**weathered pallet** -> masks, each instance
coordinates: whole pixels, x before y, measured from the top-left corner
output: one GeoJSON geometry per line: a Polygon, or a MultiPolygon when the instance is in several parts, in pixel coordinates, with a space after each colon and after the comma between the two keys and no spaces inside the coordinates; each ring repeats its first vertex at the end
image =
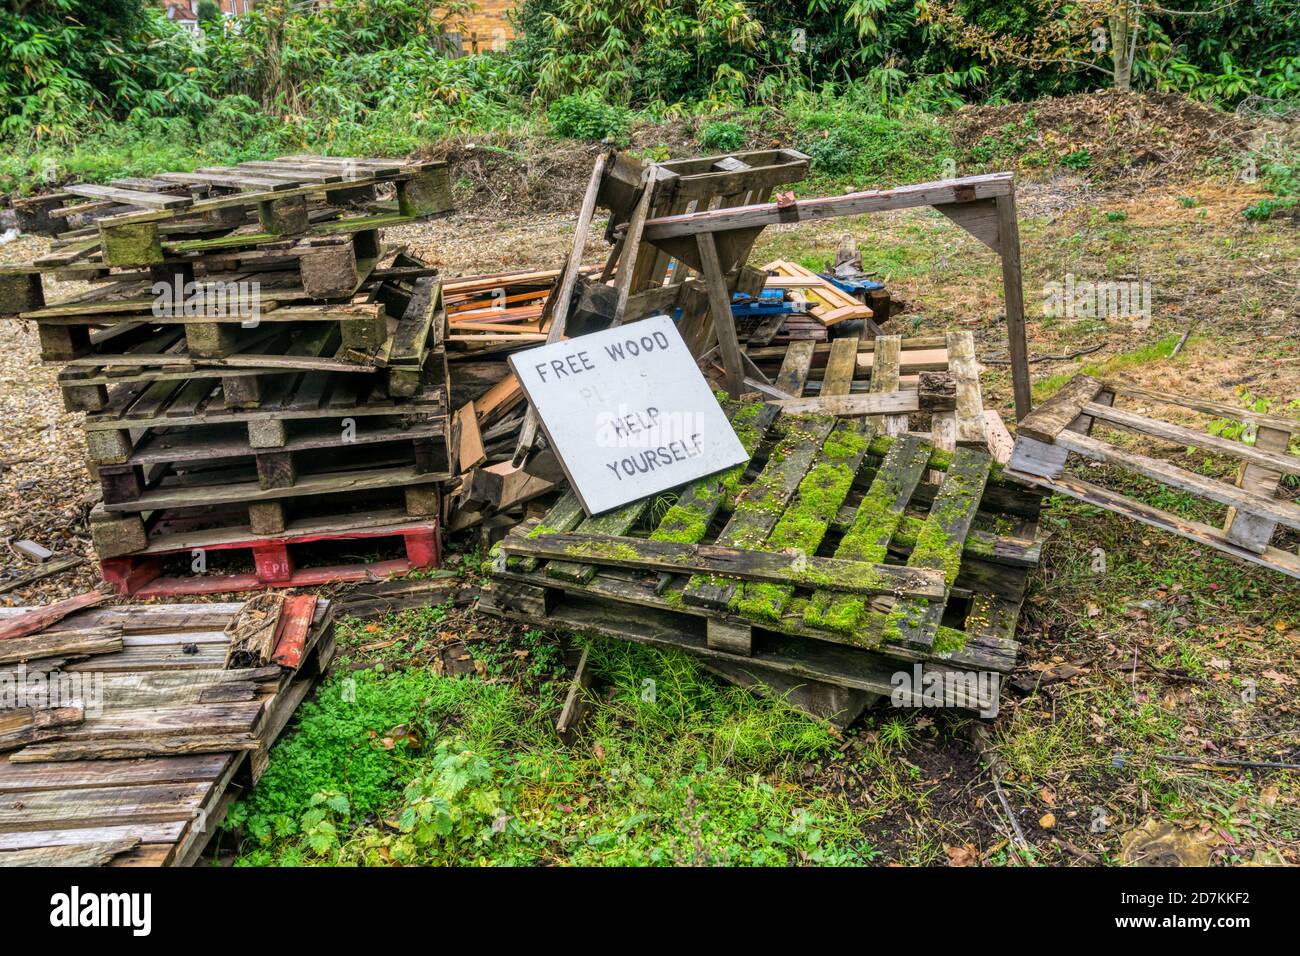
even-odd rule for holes
{"type": "MultiPolygon", "coordinates": [[[[212,251],[210,244],[195,250],[186,248],[186,242],[215,243],[225,237],[207,238],[214,232],[231,232],[245,226],[245,235],[236,244],[322,231],[334,223],[320,223],[321,218],[337,220],[341,206],[362,205],[382,218],[408,221],[451,211],[450,182],[446,163],[409,163],[402,161],[292,157],[266,163],[247,163],[234,167],[211,167],[191,173],[160,173],[155,179],[193,185],[203,194],[186,196],[146,189],[112,187],[109,195],[100,187],[82,187],[23,202],[19,213],[27,230],[52,234],[60,232],[69,199],[95,217],[96,241],[80,258],[98,248],[103,264],[117,266],[151,265],[164,261],[164,241],[182,247],[171,251],[212,251]],[[82,200],[88,188],[99,193],[95,198],[113,203],[106,208],[85,209],[82,200]],[[396,203],[377,203],[376,187],[391,185],[396,191],[396,203]],[[256,215],[256,226],[246,226],[251,215],[256,215]]],[[[360,228],[377,228],[394,222],[366,223],[360,228]]]]}
{"type": "Polygon", "coordinates": [[[431,354],[420,374],[421,388],[410,397],[391,394],[386,382],[375,376],[341,375],[319,372],[278,376],[265,380],[266,388],[260,390],[255,407],[245,407],[244,401],[232,406],[228,400],[230,382],[218,389],[217,378],[169,379],[128,383],[114,387],[104,408],[86,415],[85,426],[90,457],[95,464],[128,464],[144,429],[227,426],[235,422],[244,425],[249,445],[257,450],[283,448],[304,424],[319,431],[332,427],[342,443],[355,433],[360,419],[378,419],[437,427],[449,434],[445,389],[434,381],[442,379],[445,358],[438,353],[431,354]]]}
{"type": "Polygon", "coordinates": [[[251,538],[247,528],[159,537],[139,552],[101,559],[100,568],[104,580],[122,596],[153,597],[223,593],[262,588],[305,587],[400,576],[419,569],[439,567],[441,557],[441,530],[436,514],[415,518],[389,511],[352,519],[353,528],[344,528],[348,521],[313,519],[291,522],[283,534],[251,538]],[[401,550],[403,557],[329,564],[315,563],[322,545],[355,542],[401,550]],[[194,559],[201,552],[205,563],[217,551],[242,557],[249,570],[194,572],[194,559]],[[190,574],[173,573],[188,565],[190,574]]]}
{"type": "Polygon", "coordinates": [[[392,522],[394,515],[410,520],[432,520],[441,513],[440,480],[437,474],[422,474],[412,465],[298,476],[295,484],[285,487],[262,488],[251,468],[234,474],[249,479],[223,483],[200,471],[199,480],[190,483],[184,474],[167,474],[159,484],[146,488],[136,499],[96,505],[89,517],[92,541],[100,559],[145,552],[166,552],[211,547],[222,542],[260,537],[269,539],[300,532],[343,532],[392,522]]]}
{"type": "MultiPolygon", "coordinates": [[[[1040,546],[1036,519],[1041,495],[1004,475],[985,452],[972,448],[941,450],[922,434],[881,435],[870,422],[785,414],[769,426],[754,403],[732,419],[752,462],[679,490],[677,502],[656,519],[647,500],[589,520],[567,495],[535,526],[523,526],[503,540],[493,584],[537,599],[548,608],[599,608],[611,629],[636,633],[642,611],[650,608],[679,627],[688,650],[700,643],[687,635],[702,633],[705,647],[741,662],[753,660],[762,645],[796,639],[811,646],[838,645],[837,654],[866,654],[877,669],[889,661],[925,661],[1003,673],[1015,666],[1014,631],[1029,569],[1037,564],[1040,546]]],[[[844,670],[840,686],[861,688],[844,670]]],[[[834,684],[836,674],[802,674],[834,684]]],[[[522,613],[528,607],[499,605],[522,613]]]]}
{"type": "Polygon", "coordinates": [[[221,485],[223,499],[233,488],[288,489],[305,480],[318,489],[321,476],[378,469],[405,468],[430,480],[446,480],[455,474],[455,432],[446,418],[411,423],[401,419],[361,418],[342,428],[330,421],[311,420],[295,423],[283,446],[271,450],[251,447],[244,424],[149,429],[137,442],[125,464],[100,464],[96,469],[106,505],[139,505],[155,492],[176,484],[190,489],[210,484],[221,485]]]}
{"type": "Polygon", "coordinates": [[[1300,457],[1287,450],[1292,437],[1300,434],[1300,421],[1252,412],[1215,402],[1163,392],[1159,393],[1081,375],[1075,377],[1019,424],[1010,467],[1025,480],[1294,577],[1300,577],[1300,555],[1272,544],[1278,529],[1300,530],[1300,505],[1280,494],[1282,476],[1300,476],[1300,457]],[[1094,483],[1064,473],[1071,454],[1101,463],[1227,507],[1223,527],[1217,528],[1164,511],[1094,483]],[[1121,447],[1091,433],[1097,423],[1131,434],[1231,457],[1241,462],[1235,485],[1182,469],[1163,460],[1121,447]],[[1187,412],[1242,421],[1255,435],[1254,445],[1218,436],[1154,417],[1144,407],[1159,404],[1175,406],[1187,412]],[[1113,407],[1116,397],[1140,400],[1145,410],[1138,412],[1113,407]]]}
{"type": "MultiPolygon", "coordinates": [[[[321,324],[270,324],[250,329],[237,328],[224,342],[230,350],[217,357],[189,352],[186,327],[128,323],[89,336],[89,352],[71,360],[58,374],[65,405],[70,411],[100,412],[111,406],[110,387],[210,379],[220,390],[225,405],[252,408],[271,398],[312,386],[304,378],[313,372],[318,383],[330,374],[373,376],[391,396],[412,397],[424,386],[446,386],[448,378],[444,346],[445,318],[441,312],[424,316],[421,303],[414,303],[413,322],[391,323],[382,347],[366,352],[336,328],[321,324]]],[[[370,392],[375,386],[362,379],[354,387],[370,392]]]]}

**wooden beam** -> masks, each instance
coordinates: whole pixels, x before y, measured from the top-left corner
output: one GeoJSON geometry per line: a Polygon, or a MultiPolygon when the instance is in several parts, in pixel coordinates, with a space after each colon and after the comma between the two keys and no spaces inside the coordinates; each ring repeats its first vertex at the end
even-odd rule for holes
{"type": "Polygon", "coordinates": [[[767,203],[657,218],[646,223],[644,237],[651,242],[702,233],[758,228],[781,223],[808,222],[889,210],[974,201],[1008,195],[1013,190],[1013,178],[1011,173],[997,173],[912,185],[886,190],[873,190],[832,197],[801,200],[780,208],[775,204],[767,203]]]}

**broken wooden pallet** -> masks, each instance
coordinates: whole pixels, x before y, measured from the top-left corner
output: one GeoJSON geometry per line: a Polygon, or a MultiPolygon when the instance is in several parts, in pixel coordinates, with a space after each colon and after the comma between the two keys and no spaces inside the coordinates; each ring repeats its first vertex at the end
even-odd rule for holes
{"type": "MultiPolygon", "coordinates": [[[[869,421],[782,413],[773,423],[774,408],[751,403],[735,414],[732,422],[752,458],[749,464],[684,487],[666,512],[647,500],[589,519],[569,493],[538,524],[507,535],[481,608],[490,612],[679,648],[756,673],[794,677],[873,693],[888,692],[888,674],[905,661],[935,667],[1005,673],[1015,665],[1014,632],[1028,571],[1039,560],[1038,494],[1002,476],[1000,466],[974,447],[945,452],[921,434],[881,435],[869,421]]],[[[987,712],[997,702],[960,696],[963,705],[987,712]]]]}
{"type": "MultiPolygon", "coordinates": [[[[52,648],[66,644],[66,635],[92,629],[118,632],[119,649],[78,655],[59,654],[26,661],[22,670],[0,663],[6,682],[42,680],[48,705],[56,694],[76,691],[85,705],[84,719],[48,739],[0,756],[0,866],[59,865],[192,866],[223,819],[236,788],[252,785],[266,766],[270,748],[333,655],[333,606],[309,595],[287,598],[277,628],[271,661],[262,667],[224,668],[229,638],[224,631],[242,604],[139,605],[88,609],[38,633],[52,648]]],[[[0,623],[24,615],[23,609],[0,609],[0,623]]]]}
{"type": "MultiPolygon", "coordinates": [[[[239,423],[246,433],[249,445],[256,449],[280,449],[290,442],[305,422],[317,430],[332,428],[343,443],[356,433],[355,423],[362,418],[425,424],[449,430],[444,387],[425,381],[413,397],[394,397],[384,383],[373,377],[309,373],[278,378],[260,395],[256,407],[231,406],[213,377],[133,383],[117,386],[105,407],[86,416],[85,423],[90,456],[95,464],[126,464],[139,441],[141,429],[213,428],[239,423]]],[[[421,377],[432,378],[426,370],[421,377]]]]}
{"type": "Polygon", "coordinates": [[[1254,412],[1211,401],[1100,380],[1080,374],[1030,414],[1018,426],[1010,467],[1027,481],[1217,549],[1238,558],[1300,578],[1300,555],[1273,545],[1275,533],[1300,530],[1300,505],[1283,493],[1282,476],[1300,476],[1300,456],[1289,451],[1289,444],[1300,432],[1300,421],[1254,412]],[[1194,521],[1065,473],[1070,454],[1095,461],[1228,508],[1222,528],[1194,521]],[[1198,474],[1093,434],[1100,424],[1111,430],[1227,456],[1240,462],[1235,484],[1198,474]],[[1155,404],[1178,408],[1184,417],[1193,414],[1242,422],[1246,432],[1254,434],[1253,445],[1158,418],[1148,410],[1155,404]],[[1114,407],[1117,397],[1141,403],[1137,411],[1114,407]]]}

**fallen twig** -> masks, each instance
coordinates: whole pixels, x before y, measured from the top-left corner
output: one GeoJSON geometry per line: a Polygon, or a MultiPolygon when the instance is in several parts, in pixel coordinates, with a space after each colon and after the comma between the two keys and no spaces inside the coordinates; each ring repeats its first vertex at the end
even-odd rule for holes
{"type": "MultiPolygon", "coordinates": [[[[1094,346],[1063,355],[1051,355],[1032,357],[1027,360],[1029,364],[1053,361],[1064,361],[1069,360],[1098,351],[1104,347],[1105,343],[1100,343],[1094,346]]],[[[979,360],[985,364],[998,365],[1011,365],[1011,359],[983,358],[979,360]]]]}
{"type": "Polygon", "coordinates": [[[1000,782],[1000,778],[1005,767],[999,755],[989,739],[985,728],[977,722],[972,722],[969,726],[969,734],[987,768],[1001,807],[1011,826],[1024,859],[1032,864],[1033,858],[1032,848],[1025,836],[1013,812],[1000,782]]]}
{"type": "Polygon", "coordinates": [[[62,559],[54,559],[18,577],[0,583],[0,594],[24,587],[37,581],[80,565],[85,562],[85,558],[80,556],[70,556],[62,559]]]}
{"type": "Polygon", "coordinates": [[[1215,766],[1270,770],[1300,770],[1300,763],[1243,760],[1232,758],[1200,757],[1184,755],[1158,754],[1158,759],[1181,764],[1203,764],[1215,766]]]}

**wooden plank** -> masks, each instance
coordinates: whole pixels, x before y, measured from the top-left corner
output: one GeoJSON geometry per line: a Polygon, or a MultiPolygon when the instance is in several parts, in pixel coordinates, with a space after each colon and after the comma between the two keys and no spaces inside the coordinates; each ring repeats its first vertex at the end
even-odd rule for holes
{"type": "Polygon", "coordinates": [[[1065,384],[1060,390],[1021,421],[1017,427],[1017,437],[1024,436],[1050,444],[1081,414],[1084,405],[1094,401],[1097,395],[1103,391],[1103,383],[1089,376],[1078,375],[1065,384]]]}
{"type": "Polygon", "coordinates": [[[63,737],[73,728],[83,723],[85,709],[79,705],[45,709],[30,707],[23,707],[0,711],[0,752],[63,737]]]}
{"type": "Polygon", "coordinates": [[[22,850],[43,847],[78,845],[127,839],[147,843],[174,843],[180,836],[189,821],[183,820],[175,821],[132,823],[104,826],[73,827],[26,831],[0,832],[0,851],[22,850]]]}
{"type": "Polygon", "coordinates": [[[816,344],[810,340],[790,342],[774,385],[777,389],[795,397],[802,396],[810,370],[816,344]]]}
{"type": "Polygon", "coordinates": [[[163,194],[161,193],[87,184],[76,184],[65,187],[65,191],[75,195],[97,199],[105,199],[134,206],[157,210],[171,210],[189,206],[194,202],[193,198],[187,195],[163,194]]]}
{"type": "Polygon", "coordinates": [[[787,414],[816,414],[843,417],[858,417],[879,415],[904,416],[908,413],[917,411],[921,408],[918,393],[914,390],[883,393],[867,393],[829,397],[824,396],[790,399],[772,399],[767,402],[787,414]]]}
{"type": "Polygon", "coordinates": [[[674,573],[685,572],[794,586],[818,586],[835,591],[866,594],[898,594],[914,597],[944,597],[941,575],[931,571],[774,552],[607,535],[576,532],[526,536],[514,533],[501,543],[506,554],[561,559],[576,557],[606,566],[674,573]]]}
{"type": "Polygon", "coordinates": [[[1293,435],[1300,435],[1300,421],[1260,413],[1223,403],[1174,393],[1156,392],[1130,385],[1108,381],[1104,385],[1105,390],[1121,395],[1145,400],[1153,403],[1175,405],[1197,411],[1203,414],[1285,431],[1293,435]]]}
{"type": "Polygon", "coordinates": [[[821,390],[819,396],[824,398],[829,397],[846,396],[850,394],[857,363],[857,343],[855,339],[841,338],[832,341],[821,390]]]}
{"type": "MultiPolygon", "coordinates": [[[[1261,467],[1265,470],[1300,476],[1300,456],[1287,454],[1288,433],[1266,428],[1259,428],[1257,442],[1254,446],[1139,415],[1128,411],[1090,402],[1083,406],[1083,411],[1095,419],[1118,425],[1128,430],[1183,445],[1200,448],[1234,457],[1261,467]]],[[[1271,494],[1272,489],[1265,489],[1262,493],[1271,494]]]]}
{"type": "Polygon", "coordinates": [[[979,367],[976,357],[973,333],[967,332],[949,332],[947,336],[947,348],[949,360],[949,369],[957,383],[956,444],[986,449],[988,445],[987,429],[979,378],[979,367]]]}
{"type": "Polygon", "coordinates": [[[1201,476],[1163,461],[1116,448],[1096,439],[1066,430],[1058,434],[1056,445],[1081,454],[1091,459],[1112,464],[1187,492],[1224,504],[1235,506],[1239,511],[1261,516],[1295,529],[1300,529],[1300,506],[1268,497],[1212,479],[1201,476]]]}
{"type": "MultiPolygon", "coordinates": [[[[1286,431],[1263,427],[1257,429],[1255,448],[1250,450],[1257,456],[1266,454],[1269,459],[1280,459],[1281,468],[1270,467],[1268,462],[1261,463],[1257,457],[1247,460],[1240,469],[1236,484],[1241,488],[1266,498],[1273,498],[1276,494],[1283,471],[1294,475],[1298,472],[1288,470],[1300,463],[1300,458],[1287,454],[1290,436],[1286,431]]],[[[1269,547],[1276,525],[1262,517],[1241,513],[1231,505],[1225,523],[1225,532],[1229,539],[1254,551],[1262,551],[1269,547]]]]}
{"type": "MultiPolygon", "coordinates": [[[[869,385],[869,394],[878,395],[895,394],[899,393],[901,357],[901,335],[877,336],[869,385]]],[[[885,416],[872,416],[868,420],[875,432],[894,437],[906,432],[908,423],[906,414],[893,414],[885,416]]]]}
{"type": "MultiPolygon", "coordinates": [[[[546,343],[558,342],[564,337],[574,289],[578,278],[601,183],[604,177],[609,154],[602,152],[595,162],[575,227],[574,239],[559,282],[554,294],[547,302],[551,323],[547,333],[546,343]]],[[[536,410],[530,404],[520,431],[520,435],[512,461],[517,465],[522,464],[535,444],[538,425],[536,410]]]]}
{"type": "Polygon", "coordinates": [[[1009,194],[1014,186],[1011,173],[996,173],[906,186],[893,189],[864,191],[835,197],[801,200],[781,208],[773,204],[762,204],[658,218],[647,222],[644,233],[646,239],[653,242],[703,233],[757,228],[789,222],[808,222],[867,213],[963,201],[974,201],[1009,194]]]}
{"type": "Polygon", "coordinates": [[[463,473],[482,464],[487,460],[474,403],[470,401],[460,408],[456,416],[458,428],[458,467],[463,473]]]}
{"type": "Polygon", "coordinates": [[[731,308],[731,297],[719,261],[717,248],[711,233],[700,233],[697,237],[697,244],[709,302],[709,310],[725,370],[727,390],[733,398],[738,398],[744,390],[745,367],[735,328],[734,318],[731,308]]]}
{"type": "Polygon", "coordinates": [[[593,681],[593,673],[588,667],[589,648],[584,647],[582,652],[560,713],[555,725],[557,734],[564,742],[571,742],[576,733],[576,729],[585,711],[585,696],[593,681]]]}
{"type": "MultiPolygon", "coordinates": [[[[985,453],[968,447],[959,447],[932,504],[928,517],[907,562],[908,567],[942,570],[946,586],[952,588],[960,569],[965,540],[980,504],[993,460],[985,453]]],[[[932,645],[944,612],[945,601],[920,602],[906,600],[896,602],[888,614],[885,629],[890,640],[896,632],[899,642],[909,646],[928,650],[932,645]]]]}
{"type": "Polygon", "coordinates": [[[230,759],[229,755],[215,754],[120,761],[78,761],[62,763],[14,764],[0,758],[0,793],[40,790],[66,791],[83,788],[113,785],[187,783],[215,780],[230,759]]]}
{"type": "Polygon", "coordinates": [[[139,843],[138,838],[106,842],[52,847],[41,847],[12,851],[0,852],[0,867],[97,867],[106,865],[115,857],[133,850],[139,843]]]}
{"type": "Polygon", "coordinates": [[[28,609],[22,609],[21,613],[0,624],[0,641],[26,636],[48,627],[73,613],[95,606],[111,599],[111,594],[95,591],[91,591],[45,606],[28,609]]]}
{"type": "Polygon", "coordinates": [[[1232,542],[1221,529],[1179,517],[1095,484],[1066,476],[1051,478],[1008,470],[1007,474],[1054,492],[1063,494],[1119,515],[1209,546],[1236,558],[1263,566],[1295,578],[1300,578],[1300,556],[1274,547],[1268,547],[1262,552],[1257,552],[1232,542]]]}

